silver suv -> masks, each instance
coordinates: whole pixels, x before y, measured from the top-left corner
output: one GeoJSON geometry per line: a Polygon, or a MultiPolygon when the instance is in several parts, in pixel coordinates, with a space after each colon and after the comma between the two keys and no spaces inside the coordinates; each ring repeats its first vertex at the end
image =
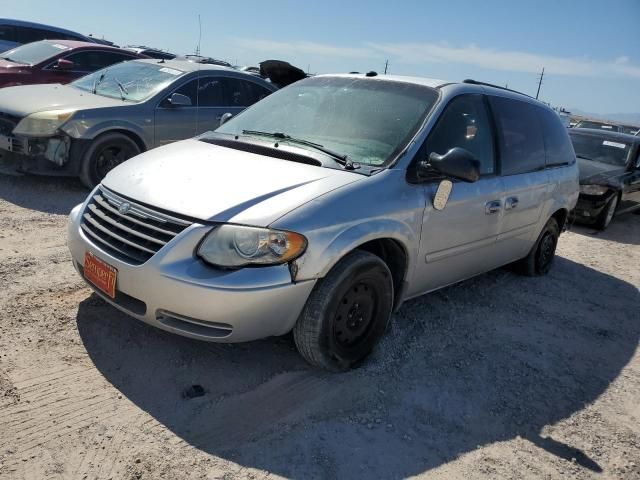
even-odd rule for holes
{"type": "Polygon", "coordinates": [[[408,299],[513,262],[525,275],[545,275],[552,265],[558,238],[578,197],[578,172],[571,142],[557,115],[544,105],[524,95],[471,81],[455,83],[419,78],[367,75],[325,75],[303,80],[274,93],[210,133],[142,154],[111,171],[100,185],[70,213],[68,241],[76,268],[99,295],[131,316],[168,331],[199,339],[221,342],[242,342],[292,331],[299,351],[310,363],[331,370],[349,369],[367,356],[384,333],[392,312],[408,299]]]}

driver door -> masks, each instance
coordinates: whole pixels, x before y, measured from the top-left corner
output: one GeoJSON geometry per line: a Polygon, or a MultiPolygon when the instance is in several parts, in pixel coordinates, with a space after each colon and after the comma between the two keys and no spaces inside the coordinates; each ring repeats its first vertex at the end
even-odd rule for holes
{"type": "Polygon", "coordinates": [[[439,181],[428,182],[424,185],[427,201],[424,211],[422,231],[419,246],[419,259],[410,296],[436,289],[494,268],[499,261],[496,244],[503,212],[503,185],[500,176],[496,175],[496,163],[493,130],[484,96],[476,94],[466,94],[454,98],[446,108],[420,151],[418,160],[426,158],[433,152],[443,154],[455,147],[460,147],[472,152],[481,163],[481,177],[477,182],[469,183],[455,180],[446,206],[441,210],[434,209],[432,203],[439,181]]]}
{"type": "Polygon", "coordinates": [[[190,138],[197,134],[196,121],[197,123],[197,107],[198,97],[197,93],[198,79],[191,79],[176,89],[170,90],[156,108],[154,116],[155,117],[154,142],[155,146],[160,146],[180,140],[190,138]],[[190,100],[192,105],[188,105],[173,106],[168,99],[175,93],[186,95],[190,100]]]}

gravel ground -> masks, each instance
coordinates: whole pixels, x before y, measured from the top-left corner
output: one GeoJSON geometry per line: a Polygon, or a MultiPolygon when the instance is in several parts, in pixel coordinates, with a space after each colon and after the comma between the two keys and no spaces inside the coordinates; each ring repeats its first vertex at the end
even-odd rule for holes
{"type": "Polygon", "coordinates": [[[0,175],[0,478],[155,479],[208,478],[397,478],[415,476],[440,479],[640,478],[640,215],[617,218],[606,233],[575,227],[561,238],[556,266],[546,278],[522,278],[504,268],[406,303],[394,318],[387,336],[369,362],[358,370],[339,375],[324,374],[307,366],[295,351],[290,336],[245,344],[221,345],[198,342],[165,333],[127,317],[94,296],[74,272],[65,244],[66,213],[87,194],[74,180],[0,175]],[[205,394],[194,399],[182,396],[191,385],[202,385],[205,394]]]}

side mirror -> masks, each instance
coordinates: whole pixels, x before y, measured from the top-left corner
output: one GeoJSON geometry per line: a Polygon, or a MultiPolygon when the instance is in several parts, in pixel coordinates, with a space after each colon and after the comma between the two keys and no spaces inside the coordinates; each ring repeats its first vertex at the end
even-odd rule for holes
{"type": "Polygon", "coordinates": [[[75,65],[73,61],[68,60],[64,59],[58,59],[55,68],[61,70],[71,70],[73,69],[75,65]]]}
{"type": "Polygon", "coordinates": [[[174,107],[179,107],[192,106],[191,100],[188,96],[181,94],[177,93],[173,93],[167,100],[170,105],[174,107]]]}
{"type": "Polygon", "coordinates": [[[233,114],[228,112],[224,114],[223,114],[220,119],[220,126],[221,126],[233,117],[233,114]]]}
{"type": "Polygon", "coordinates": [[[431,176],[435,173],[461,180],[469,183],[476,182],[480,177],[480,161],[469,151],[459,147],[451,148],[444,156],[433,152],[429,155],[428,161],[423,161],[418,164],[418,176],[422,178],[431,176]]]}

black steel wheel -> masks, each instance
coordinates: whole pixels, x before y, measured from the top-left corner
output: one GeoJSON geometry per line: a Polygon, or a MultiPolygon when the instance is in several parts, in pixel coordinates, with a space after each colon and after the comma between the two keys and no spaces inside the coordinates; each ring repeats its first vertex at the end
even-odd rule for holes
{"type": "Polygon", "coordinates": [[[81,168],[80,177],[82,181],[87,187],[92,188],[95,186],[114,168],[127,160],[140,153],[140,149],[136,143],[129,137],[123,134],[117,133],[107,133],[96,138],[87,151],[84,156],[81,168]]]}
{"type": "Polygon", "coordinates": [[[515,264],[517,272],[529,276],[539,276],[546,275],[553,266],[558,239],[559,239],[560,231],[557,221],[552,217],[544,227],[537,240],[530,252],[526,257],[515,264]]]}
{"type": "Polygon", "coordinates": [[[310,296],[294,328],[294,339],[299,352],[309,363],[331,371],[342,371],[356,366],[369,355],[384,333],[390,317],[393,305],[393,287],[392,276],[387,265],[378,257],[366,251],[354,251],[339,262],[326,277],[319,281],[310,296]]]}

